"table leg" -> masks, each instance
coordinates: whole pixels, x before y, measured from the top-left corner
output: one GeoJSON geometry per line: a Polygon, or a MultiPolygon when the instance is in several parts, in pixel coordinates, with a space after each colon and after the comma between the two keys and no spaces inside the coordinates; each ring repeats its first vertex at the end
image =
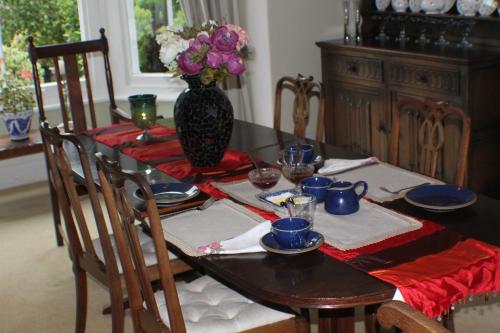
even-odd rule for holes
{"type": "Polygon", "coordinates": [[[354,308],[350,308],[348,309],[319,310],[319,333],[354,333],[354,308]]]}
{"type": "Polygon", "coordinates": [[[379,325],[376,317],[376,313],[381,304],[376,304],[374,305],[369,305],[365,306],[365,315],[364,319],[365,325],[365,329],[366,333],[379,333],[380,331],[380,325],[379,325]]]}

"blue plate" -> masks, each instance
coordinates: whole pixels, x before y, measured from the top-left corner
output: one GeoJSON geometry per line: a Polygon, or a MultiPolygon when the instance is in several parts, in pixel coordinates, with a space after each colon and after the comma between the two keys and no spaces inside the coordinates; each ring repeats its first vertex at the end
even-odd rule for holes
{"type": "Polygon", "coordinates": [[[318,248],[322,245],[324,241],[324,237],[319,233],[314,231],[310,231],[308,235],[306,240],[307,246],[303,248],[299,249],[290,249],[282,248],[279,244],[275,239],[272,233],[268,233],[261,238],[260,243],[263,248],[270,252],[282,254],[299,254],[308,252],[314,250],[318,248]]]}
{"type": "Polygon", "coordinates": [[[441,185],[426,185],[415,188],[407,192],[404,199],[411,204],[433,212],[448,212],[471,205],[476,202],[477,198],[473,192],[465,188],[454,185],[445,184],[441,185]]]}
{"type": "MultiPolygon", "coordinates": [[[[160,207],[173,206],[171,205],[179,204],[197,196],[200,192],[196,186],[190,184],[184,183],[156,183],[150,185],[156,200],[158,206],[160,207]]],[[[134,196],[142,201],[143,197],[141,191],[139,189],[134,192],[134,196]]]]}

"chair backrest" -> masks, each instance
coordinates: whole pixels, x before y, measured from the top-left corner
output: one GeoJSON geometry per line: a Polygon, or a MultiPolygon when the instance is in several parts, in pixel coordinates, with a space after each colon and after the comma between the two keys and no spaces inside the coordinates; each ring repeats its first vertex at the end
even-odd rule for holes
{"type": "Polygon", "coordinates": [[[127,171],[122,171],[118,163],[110,161],[105,155],[98,153],[96,159],[98,175],[114,234],[118,251],[124,272],[128,291],[129,302],[136,332],[162,332],[166,330],[166,326],[162,323],[158,307],[147,271],[143,251],[137,233],[137,229],[134,225],[135,217],[125,186],[125,181],[131,181],[139,188],[145,201],[146,215],[146,221],[149,225],[157,259],[161,283],[170,321],[170,332],[186,332],[185,326],[171,266],[169,261],[168,252],[159,215],[153,193],[147,181],[141,174],[127,171]],[[142,307],[144,301],[147,308],[142,307]]]}
{"type": "Polygon", "coordinates": [[[398,301],[391,301],[384,304],[377,310],[377,319],[383,328],[388,329],[395,327],[406,333],[450,333],[452,332],[441,325],[440,323],[427,317],[404,302],[398,301]]]}
{"type": "Polygon", "coordinates": [[[283,77],[276,83],[274,118],[274,129],[281,129],[281,114],[283,89],[289,90],[294,94],[292,119],[294,123],[294,135],[304,138],[306,133],[306,129],[309,122],[310,114],[310,103],[312,97],[317,97],[319,105],[316,130],[316,135],[315,137],[317,141],[323,141],[324,129],[324,114],[325,104],[324,89],[322,83],[314,82],[312,76],[306,78],[299,73],[296,79],[288,76],[283,77]]]}
{"type": "Polygon", "coordinates": [[[60,134],[57,127],[50,128],[47,122],[42,122],[41,127],[41,132],[47,153],[49,168],[49,179],[57,193],[65,223],[67,238],[71,252],[71,259],[78,265],[85,261],[88,265],[84,268],[104,284],[109,285],[109,281],[119,281],[120,277],[111,241],[98,196],[86,150],[76,136],[68,133],[60,134]],[[85,184],[89,197],[104,257],[104,263],[98,258],[89,230],[86,218],[77,191],[71,164],[65,148],[72,145],[72,151],[78,155],[80,164],[84,174],[85,184]]]}
{"type": "Polygon", "coordinates": [[[470,117],[462,110],[442,102],[429,101],[423,101],[412,99],[406,99],[398,102],[393,113],[393,118],[389,162],[418,172],[433,177],[441,178],[447,181],[451,181],[460,186],[465,185],[470,137],[470,117]],[[454,175],[444,174],[449,170],[455,170],[454,175]]]}
{"type": "Polygon", "coordinates": [[[83,72],[85,79],[90,121],[92,129],[97,127],[97,122],[92,91],[91,79],[89,73],[87,54],[97,52],[102,54],[104,62],[105,74],[110,104],[110,109],[113,123],[118,122],[119,118],[111,111],[117,109],[114,97],[113,83],[112,78],[108,54],[108,42],[105,36],[103,27],[100,30],[101,35],[100,39],[63,44],[40,46],[35,46],[33,37],[28,37],[29,45],[29,54],[32,65],[36,96],[39,112],[41,122],[46,120],[46,116],[44,108],[40,77],[37,66],[38,61],[42,59],[47,59],[53,63],[58,90],[59,99],[64,127],[65,132],[70,132],[70,115],[67,109],[65,91],[64,85],[66,85],[69,102],[69,107],[73,124],[73,133],[80,134],[87,129],[87,118],[80,81],[79,64],[79,57],[83,66],[83,72]],[[64,81],[59,61],[62,56],[64,63],[64,67],[65,79],[64,81]]]}

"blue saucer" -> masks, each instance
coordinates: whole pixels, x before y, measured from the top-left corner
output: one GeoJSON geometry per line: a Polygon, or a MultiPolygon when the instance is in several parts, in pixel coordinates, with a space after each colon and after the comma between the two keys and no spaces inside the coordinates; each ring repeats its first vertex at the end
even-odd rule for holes
{"type": "MultiPolygon", "coordinates": [[[[323,157],[320,155],[315,155],[312,161],[311,160],[311,164],[316,165],[317,165],[322,162],[323,162],[323,157]]],[[[278,159],[277,162],[278,165],[281,166],[283,165],[283,161],[280,159],[278,159]]]]}
{"type": "Polygon", "coordinates": [[[306,242],[310,244],[304,248],[298,249],[288,249],[281,247],[274,237],[272,233],[268,233],[261,238],[260,243],[263,248],[270,252],[282,254],[299,254],[309,252],[315,250],[321,246],[324,241],[324,237],[319,233],[314,231],[310,231],[307,237],[306,242]]]}
{"type": "MultiPolygon", "coordinates": [[[[184,183],[156,183],[150,185],[152,191],[155,197],[157,204],[157,206],[162,207],[170,206],[182,203],[196,196],[200,193],[199,189],[195,186],[190,184],[184,183]]],[[[134,196],[142,201],[143,199],[142,193],[139,189],[134,192],[134,196]]]]}
{"type": "Polygon", "coordinates": [[[446,184],[441,185],[426,185],[415,188],[407,192],[404,199],[411,204],[433,212],[447,212],[472,205],[477,199],[475,193],[465,188],[454,185],[446,184]]]}

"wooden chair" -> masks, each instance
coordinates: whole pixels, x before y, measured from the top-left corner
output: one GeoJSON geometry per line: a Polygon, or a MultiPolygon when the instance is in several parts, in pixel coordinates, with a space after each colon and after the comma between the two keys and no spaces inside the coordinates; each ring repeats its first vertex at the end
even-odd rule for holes
{"type": "Polygon", "coordinates": [[[312,97],[317,97],[319,105],[316,130],[316,141],[323,141],[324,131],[325,126],[324,121],[325,104],[324,89],[322,83],[314,82],[312,76],[307,78],[298,73],[297,79],[287,76],[283,77],[276,83],[274,117],[274,128],[279,130],[281,126],[282,93],[284,89],[290,90],[294,95],[292,115],[294,126],[294,135],[304,138],[306,133],[306,128],[309,122],[310,114],[310,102],[312,97]]]}
{"type": "Polygon", "coordinates": [[[433,177],[437,177],[454,181],[459,186],[465,185],[467,168],[467,164],[470,136],[470,117],[462,110],[444,103],[410,99],[399,101],[393,114],[393,119],[389,162],[418,172],[433,177]],[[438,175],[439,171],[445,169],[441,166],[445,163],[449,164],[453,170],[453,163],[456,163],[454,178],[450,175],[438,175]],[[404,140],[405,144],[400,143],[404,140]]]}
{"type": "MultiPolygon", "coordinates": [[[[108,55],[108,43],[102,27],[100,31],[101,35],[100,39],[63,44],[43,46],[35,46],[33,37],[28,37],[29,45],[28,51],[32,66],[35,90],[40,122],[47,121],[45,111],[40,77],[37,65],[39,60],[46,59],[52,61],[55,71],[62,121],[61,127],[63,127],[65,132],[73,132],[79,135],[88,128],[87,121],[88,112],[92,129],[97,127],[97,119],[94,104],[91,80],[89,73],[87,54],[102,53],[109,100],[109,108],[112,122],[116,123],[120,120],[130,120],[129,116],[117,107],[114,97],[113,83],[108,55]],[[81,57],[86,87],[87,100],[85,102],[82,92],[78,64],[81,57]],[[62,56],[64,62],[65,80],[62,74],[59,61],[62,56]],[[66,103],[66,93],[69,100],[70,114],[66,103]],[[88,110],[86,113],[85,103],[88,103],[88,110]]],[[[50,190],[57,245],[63,245],[62,235],[58,231],[61,223],[57,197],[53,188],[49,186],[50,190]]],[[[47,154],[45,154],[46,163],[48,172],[47,154]]]]}
{"type": "MultiPolygon", "coordinates": [[[[124,324],[124,315],[123,292],[125,285],[122,267],[115,254],[116,248],[114,236],[110,235],[103,214],[86,151],[76,136],[68,133],[60,134],[57,128],[49,128],[48,123],[44,122],[41,127],[41,131],[48,158],[50,179],[57,194],[62,214],[64,218],[67,241],[75,275],[77,305],[76,310],[76,332],[84,332],[86,323],[87,295],[87,273],[109,289],[111,301],[112,327],[112,332],[123,332],[124,324]],[[70,145],[74,146],[79,157],[99,237],[95,239],[91,238],[87,221],[78,196],[72,174],[72,168],[64,148],[70,145]]],[[[150,237],[138,230],[141,245],[147,253],[146,262],[150,281],[156,281],[160,278],[155,256],[151,254],[153,247],[150,237]]],[[[192,269],[180,260],[174,260],[172,266],[175,274],[192,269]]]]}
{"type": "Polygon", "coordinates": [[[188,331],[203,332],[237,331],[252,332],[308,332],[309,328],[307,321],[290,314],[274,310],[255,303],[207,276],[202,277],[190,283],[175,283],[164,237],[162,225],[151,189],[143,176],[137,173],[122,171],[116,162],[111,162],[102,154],[97,155],[98,174],[115,237],[129,292],[129,299],[135,332],[173,332],[180,333],[188,331]],[[144,263],[144,254],[140,244],[136,229],[133,225],[134,215],[124,185],[125,181],[131,181],[139,187],[146,202],[147,217],[151,231],[160,272],[162,290],[154,293],[149,283],[150,278],[144,263]],[[214,299],[219,299],[216,305],[212,303],[214,299]],[[224,313],[231,310],[231,317],[224,313]]]}
{"type": "Polygon", "coordinates": [[[451,333],[451,331],[445,328],[438,322],[427,317],[415,309],[403,302],[399,301],[391,301],[384,304],[377,310],[377,318],[381,326],[385,329],[389,329],[394,327],[406,333],[451,333]]]}

